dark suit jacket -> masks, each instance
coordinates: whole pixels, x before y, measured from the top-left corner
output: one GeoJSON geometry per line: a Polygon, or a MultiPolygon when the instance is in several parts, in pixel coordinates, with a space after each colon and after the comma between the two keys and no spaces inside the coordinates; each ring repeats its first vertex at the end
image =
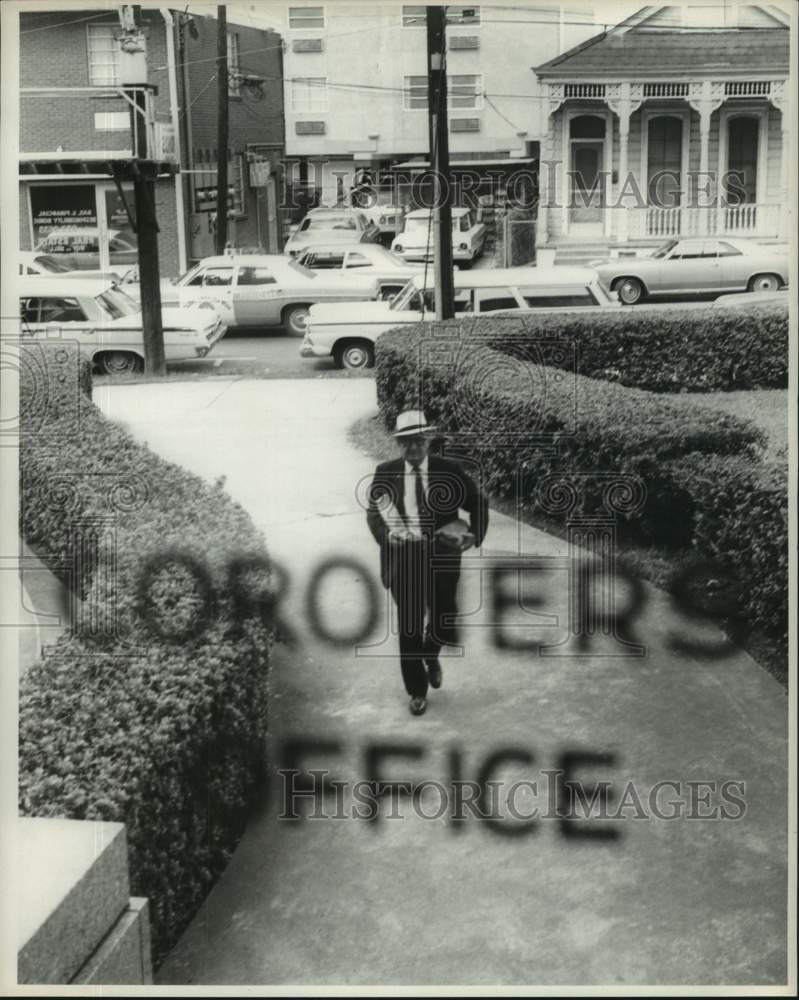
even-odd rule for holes
{"type": "MultiPolygon", "coordinates": [[[[475,537],[475,545],[480,547],[486,532],[488,521],[488,506],[485,498],[474,482],[456,462],[436,456],[428,455],[428,470],[427,504],[431,511],[434,531],[459,517],[462,510],[467,514],[469,529],[475,537]]],[[[381,548],[381,579],[385,587],[390,587],[390,579],[388,529],[377,504],[381,494],[387,495],[404,520],[406,514],[404,496],[405,460],[401,458],[378,465],[370,488],[367,521],[370,531],[381,548]]],[[[434,545],[432,555],[445,555],[459,566],[459,556],[455,560],[451,550],[439,549],[434,545]]]]}

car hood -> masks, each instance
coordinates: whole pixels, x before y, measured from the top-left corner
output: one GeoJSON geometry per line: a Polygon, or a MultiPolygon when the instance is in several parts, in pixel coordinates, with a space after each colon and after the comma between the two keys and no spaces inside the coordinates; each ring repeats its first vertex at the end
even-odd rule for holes
{"type": "MultiPolygon", "coordinates": [[[[163,330],[176,329],[186,330],[193,329],[199,332],[204,332],[208,327],[215,326],[219,318],[215,309],[175,306],[177,307],[163,307],[161,312],[163,330]]],[[[120,330],[141,330],[143,321],[141,312],[131,316],[124,316],[101,325],[105,328],[120,330]]]]}
{"type": "Polygon", "coordinates": [[[389,321],[398,314],[391,310],[390,303],[383,301],[367,302],[320,303],[310,306],[310,323],[329,324],[361,322],[389,321]]]}

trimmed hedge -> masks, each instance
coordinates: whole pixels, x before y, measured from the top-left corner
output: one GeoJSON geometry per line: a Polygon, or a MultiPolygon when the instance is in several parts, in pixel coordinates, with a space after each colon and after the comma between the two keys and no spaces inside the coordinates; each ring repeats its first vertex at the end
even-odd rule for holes
{"type": "Polygon", "coordinates": [[[644,307],[582,314],[578,311],[546,314],[528,313],[522,316],[457,318],[437,325],[437,333],[475,340],[502,352],[521,357],[538,352],[545,364],[569,369],[585,376],[658,392],[699,392],[756,388],[786,388],[788,384],[788,347],[789,321],[787,304],[781,303],[742,310],[716,308],[655,310],[644,307]]]}
{"type": "Polygon", "coordinates": [[[65,366],[38,344],[21,372],[21,398],[39,402],[23,408],[21,435],[21,522],[26,542],[83,597],[79,626],[45,653],[21,679],[19,723],[19,795],[22,814],[124,822],[127,826],[132,892],[150,898],[155,961],[174,943],[226,864],[243,831],[252,801],[263,780],[268,656],[273,632],[254,612],[241,615],[230,601],[229,559],[244,549],[267,567],[245,579],[249,594],[267,593],[271,584],[264,541],[244,510],[224,493],[136,443],[124,429],[105,420],[76,382],[86,383],[86,365],[76,379],[77,355],[66,350],[70,378],[59,380],[65,366]],[[177,550],[197,560],[199,577],[172,557],[177,550]],[[150,558],[155,560],[149,588],[142,588],[142,573],[150,558]],[[204,582],[212,585],[215,598],[205,605],[204,582]],[[46,376],[36,384],[31,372],[46,376]]]}
{"type": "MultiPolygon", "coordinates": [[[[435,335],[420,337],[421,327],[384,334],[377,342],[377,397],[387,428],[392,427],[399,410],[420,406],[444,434],[451,434],[460,451],[478,464],[485,488],[494,495],[520,497],[532,504],[538,482],[548,474],[564,470],[585,474],[620,473],[643,477],[647,487],[646,505],[629,516],[626,528],[642,541],[671,546],[685,544],[688,526],[668,514],[681,501],[682,486],[661,471],[666,462],[689,453],[756,456],[765,441],[763,433],[750,422],[704,407],[692,407],[649,393],[533,364],[463,340],[460,349],[441,351],[435,335]]],[[[596,513],[603,484],[583,490],[583,513],[596,513]]]]}
{"type": "Polygon", "coordinates": [[[690,454],[671,464],[667,473],[691,495],[692,546],[707,560],[717,561],[737,584],[734,595],[741,621],[749,628],[758,627],[775,637],[786,654],[788,646],[788,563],[789,559],[787,466],[753,462],[741,457],[690,454]]]}
{"type": "Polygon", "coordinates": [[[535,491],[545,475],[581,476],[581,513],[599,513],[602,503],[603,473],[636,475],[646,484],[646,501],[639,510],[620,517],[617,523],[635,543],[694,550],[699,557],[721,563],[736,582],[736,598],[742,620],[786,641],[788,580],[787,485],[783,468],[761,461],[765,435],[751,423],[716,410],[577,375],[495,351],[476,342],[447,335],[458,326],[450,323],[398,328],[377,340],[377,398],[386,428],[392,428],[398,411],[421,407],[457,451],[477,465],[484,487],[494,496],[521,499],[528,509],[546,513],[535,491]]]}

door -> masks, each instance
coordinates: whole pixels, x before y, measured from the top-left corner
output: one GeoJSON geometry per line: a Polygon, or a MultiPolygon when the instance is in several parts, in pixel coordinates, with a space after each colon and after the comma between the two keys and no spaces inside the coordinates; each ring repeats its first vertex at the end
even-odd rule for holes
{"type": "Polygon", "coordinates": [[[181,286],[180,299],[182,303],[209,301],[217,308],[224,322],[228,325],[235,325],[233,305],[233,275],[234,269],[232,265],[222,265],[204,267],[185,285],[181,286]]]}
{"type": "Polygon", "coordinates": [[[751,260],[736,247],[727,241],[719,241],[719,262],[721,270],[721,278],[722,286],[725,290],[746,289],[751,267],[751,260]]]}
{"type": "Polygon", "coordinates": [[[571,206],[570,219],[571,223],[601,225],[604,200],[602,169],[604,153],[604,143],[600,141],[576,141],[572,143],[571,158],[571,206]]]}
{"type": "Polygon", "coordinates": [[[277,196],[276,194],[275,179],[270,175],[267,181],[266,190],[267,216],[267,230],[268,252],[271,254],[277,254],[281,253],[280,236],[278,229],[277,196]]]}
{"type": "Polygon", "coordinates": [[[233,290],[233,302],[235,326],[262,326],[279,322],[278,293],[277,282],[270,269],[264,266],[241,266],[238,270],[237,280],[233,290]]]}
{"type": "Polygon", "coordinates": [[[718,256],[718,244],[714,241],[684,241],[677,244],[669,256],[662,261],[659,269],[660,279],[659,286],[649,291],[676,292],[687,290],[716,289],[720,287],[721,274],[718,256]]]}

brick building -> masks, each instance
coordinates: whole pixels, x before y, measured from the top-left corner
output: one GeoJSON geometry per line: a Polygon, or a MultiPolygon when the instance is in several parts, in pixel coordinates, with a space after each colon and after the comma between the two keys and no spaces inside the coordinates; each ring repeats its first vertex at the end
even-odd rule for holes
{"type": "MultiPolygon", "coordinates": [[[[20,249],[30,249],[52,230],[82,228],[89,244],[94,239],[100,267],[114,266],[137,241],[124,204],[133,205],[132,190],[118,189],[108,163],[132,155],[134,141],[129,106],[120,87],[120,20],[116,9],[20,14],[20,249]]],[[[165,163],[156,185],[160,264],[163,275],[179,275],[192,261],[213,251],[216,198],[216,20],[164,9],[142,9],[141,22],[147,40],[147,83],[154,87],[148,101],[150,158],[165,163]]],[[[229,97],[229,243],[277,251],[282,244],[276,194],[283,151],[282,44],[274,31],[228,24],[229,97]]]]}

